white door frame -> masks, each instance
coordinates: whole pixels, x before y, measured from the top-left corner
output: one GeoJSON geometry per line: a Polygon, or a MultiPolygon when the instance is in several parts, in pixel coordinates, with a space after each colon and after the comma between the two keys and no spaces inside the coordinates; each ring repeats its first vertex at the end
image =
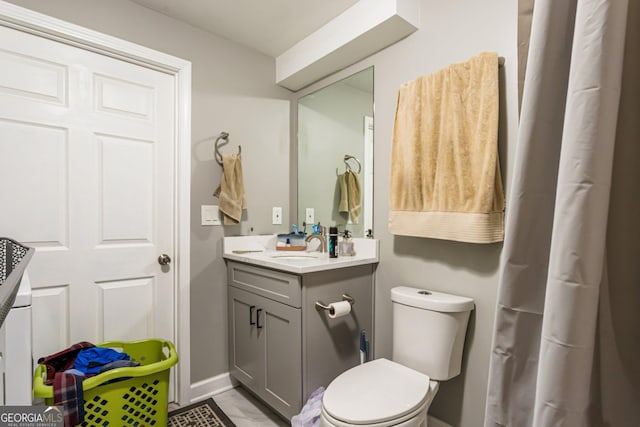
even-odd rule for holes
{"type": "Polygon", "coordinates": [[[176,194],[174,220],[176,258],[173,263],[174,271],[175,322],[174,327],[175,345],[181,361],[177,366],[177,402],[182,405],[190,403],[190,330],[189,326],[190,312],[190,214],[191,100],[191,62],[72,24],[0,0],[0,25],[16,29],[135,64],[173,75],[175,82],[176,103],[175,118],[175,142],[176,194]]]}

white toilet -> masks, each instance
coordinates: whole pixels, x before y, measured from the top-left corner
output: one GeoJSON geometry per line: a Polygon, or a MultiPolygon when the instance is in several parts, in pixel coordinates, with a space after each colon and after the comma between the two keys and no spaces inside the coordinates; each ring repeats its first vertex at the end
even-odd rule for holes
{"type": "Polygon", "coordinates": [[[324,392],[320,426],[333,427],[373,426],[378,427],[396,426],[409,427],[427,427],[427,411],[438,389],[438,382],[455,377],[460,373],[463,348],[469,315],[474,306],[473,300],[469,298],[407,287],[397,287],[390,290],[393,304],[393,360],[379,359],[351,368],[333,380],[324,392]]]}

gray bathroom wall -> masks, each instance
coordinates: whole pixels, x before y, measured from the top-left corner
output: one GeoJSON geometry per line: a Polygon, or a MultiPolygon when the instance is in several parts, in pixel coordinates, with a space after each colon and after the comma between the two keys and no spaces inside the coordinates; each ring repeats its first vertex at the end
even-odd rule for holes
{"type": "Polygon", "coordinates": [[[273,59],[125,0],[11,0],[16,4],[73,23],[191,61],[192,67],[191,273],[191,377],[193,383],[227,372],[226,279],[225,265],[221,255],[223,233],[228,235],[273,233],[282,229],[271,225],[271,206],[282,206],[284,215],[282,227],[287,228],[289,208],[290,92],[275,85],[275,68],[273,59]],[[213,159],[213,142],[221,131],[230,132],[230,143],[222,149],[222,153],[233,151],[241,144],[248,207],[242,226],[204,227],[200,225],[200,205],[217,204],[219,200],[211,196],[220,180],[221,168],[213,159]]]}
{"type": "MultiPolygon", "coordinates": [[[[473,297],[476,306],[471,315],[463,361],[463,373],[458,377],[442,383],[430,412],[455,427],[477,427],[483,423],[490,350],[498,281],[498,265],[502,244],[481,245],[431,239],[394,236],[387,229],[391,143],[397,91],[400,84],[474,56],[483,51],[494,51],[506,61],[500,72],[500,123],[499,144],[504,183],[508,192],[516,140],[518,114],[517,43],[518,3],[498,0],[476,1],[470,0],[443,1],[421,0],[421,28],[409,37],[365,60],[300,92],[300,96],[374,64],[375,141],[374,176],[374,235],[380,242],[380,262],[376,272],[375,357],[391,357],[392,311],[389,289],[400,284],[473,297]]],[[[417,330],[426,326],[416,325],[417,330]]]]}

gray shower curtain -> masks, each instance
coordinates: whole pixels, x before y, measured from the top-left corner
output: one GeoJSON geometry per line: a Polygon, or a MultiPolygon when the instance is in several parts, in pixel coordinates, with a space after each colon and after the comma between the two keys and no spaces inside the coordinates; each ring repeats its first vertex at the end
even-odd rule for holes
{"type": "MultiPolygon", "coordinates": [[[[612,299],[638,298],[640,277],[638,243],[626,243],[635,253],[635,260],[615,268],[628,268],[635,277],[612,282],[608,257],[619,242],[611,242],[611,236],[621,227],[608,223],[610,206],[630,207],[631,212],[622,214],[631,225],[626,232],[638,237],[640,206],[637,194],[640,180],[625,185],[631,192],[613,200],[612,175],[615,180],[614,159],[637,179],[638,174],[624,157],[619,159],[622,146],[631,148],[628,154],[639,154],[638,116],[625,123],[625,143],[617,147],[621,123],[619,113],[628,13],[636,13],[638,5],[622,0],[535,0],[514,171],[507,199],[507,217],[486,406],[485,427],[610,426],[637,426],[640,390],[639,359],[630,364],[628,354],[639,353],[639,316],[631,311],[624,320],[612,321],[612,299]],[[636,376],[619,387],[608,385],[610,374],[603,374],[603,359],[618,361],[617,374],[636,376]],[[618,399],[626,399],[628,403],[607,420],[605,406],[618,399]],[[621,328],[627,321],[634,322],[632,328],[621,328]],[[615,357],[608,359],[610,350],[615,347],[615,357]],[[629,280],[628,289],[620,288],[629,280]]],[[[637,57],[635,53],[635,74],[629,78],[637,95],[637,57]]],[[[628,103],[637,114],[638,97],[628,103]]],[[[640,299],[635,299],[635,313],[640,312],[640,299]]],[[[640,169],[637,156],[632,162],[640,169]]]]}

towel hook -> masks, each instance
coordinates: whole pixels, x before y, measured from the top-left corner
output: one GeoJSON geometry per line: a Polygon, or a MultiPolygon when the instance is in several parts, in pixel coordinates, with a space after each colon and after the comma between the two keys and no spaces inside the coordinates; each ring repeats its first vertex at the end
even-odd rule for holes
{"type": "MultiPolygon", "coordinates": [[[[216,160],[219,165],[223,166],[222,160],[222,156],[219,150],[220,147],[228,143],[229,142],[228,138],[230,133],[222,131],[218,137],[215,142],[215,152],[214,150],[215,158],[216,160]]],[[[241,153],[241,147],[239,144],[238,149],[238,155],[242,154],[241,153]]]]}
{"type": "MultiPolygon", "coordinates": [[[[360,174],[361,172],[362,167],[360,161],[354,156],[350,155],[346,154],[348,155],[345,155],[343,160],[347,171],[351,171],[352,169],[349,163],[348,162],[349,160],[353,160],[357,163],[358,167],[357,174],[360,174]]],[[[336,169],[336,175],[340,176],[339,175],[339,172],[337,167],[336,169]]]]}

